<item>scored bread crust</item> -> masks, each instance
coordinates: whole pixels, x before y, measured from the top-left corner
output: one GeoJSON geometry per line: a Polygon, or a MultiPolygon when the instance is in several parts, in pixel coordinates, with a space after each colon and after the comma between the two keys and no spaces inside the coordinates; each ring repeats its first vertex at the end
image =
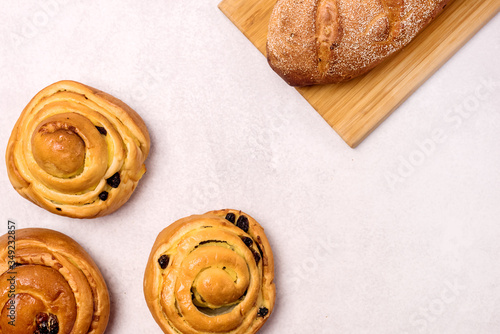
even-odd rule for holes
{"type": "Polygon", "coordinates": [[[364,74],[388,57],[405,46],[453,0],[278,0],[272,12],[269,24],[267,44],[267,55],[270,66],[291,86],[302,86],[342,82],[364,74]]]}

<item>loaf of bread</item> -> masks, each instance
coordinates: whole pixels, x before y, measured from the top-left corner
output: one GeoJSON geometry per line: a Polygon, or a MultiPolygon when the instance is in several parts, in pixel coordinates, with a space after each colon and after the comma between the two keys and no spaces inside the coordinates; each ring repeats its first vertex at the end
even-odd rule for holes
{"type": "Polygon", "coordinates": [[[41,207],[56,214],[77,218],[92,218],[106,215],[120,208],[130,197],[146,170],[144,163],[150,149],[150,139],[147,128],[140,116],[122,101],[97,89],[72,81],[60,81],[41,90],[26,106],[13,129],[6,152],[7,171],[11,182],[15,189],[24,197],[41,207]]]}
{"type": "Polygon", "coordinates": [[[267,55],[270,66],[291,86],[301,86],[342,82],[364,74],[388,57],[405,46],[444,9],[451,0],[277,0],[270,19],[267,43],[267,55]]]}
{"type": "Polygon", "coordinates": [[[165,228],[158,236],[153,246],[145,272],[144,283],[144,292],[146,301],[154,318],[165,333],[172,334],[182,333],[199,334],[215,333],[248,334],[255,334],[271,315],[275,303],[274,264],[272,251],[263,229],[252,217],[240,211],[227,209],[210,212],[181,219],[165,228]]]}
{"type": "Polygon", "coordinates": [[[0,315],[0,333],[20,334],[31,333],[40,334],[44,333],[51,334],[75,333],[86,334],[101,334],[105,332],[110,314],[110,302],[107,286],[97,266],[90,256],[76,241],[57,231],[39,228],[25,228],[27,229],[11,230],[0,238],[0,308],[3,310],[0,315]]]}

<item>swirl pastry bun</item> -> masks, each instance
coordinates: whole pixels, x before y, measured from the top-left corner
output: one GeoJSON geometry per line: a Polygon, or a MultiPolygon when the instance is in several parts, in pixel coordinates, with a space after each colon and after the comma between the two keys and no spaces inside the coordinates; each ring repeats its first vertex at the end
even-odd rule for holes
{"type": "Polygon", "coordinates": [[[451,0],[302,0],[277,0],[269,22],[267,42],[267,55],[269,64],[290,86],[301,86],[343,82],[362,75],[405,46],[438,15],[451,0]]]}
{"type": "Polygon", "coordinates": [[[144,286],[145,299],[155,320],[165,333],[174,334],[228,333],[239,334],[256,333],[269,317],[273,309],[275,301],[274,268],[273,255],[263,229],[252,217],[240,211],[232,210],[220,210],[180,219],[163,230],[156,239],[145,271],[144,286]]]}
{"type": "Polygon", "coordinates": [[[24,109],[11,134],[6,153],[7,168],[10,181],[14,187],[22,196],[53,213],[76,218],[94,218],[114,212],[128,200],[145,172],[144,162],[148,155],[150,146],[150,139],[146,126],[138,114],[124,103],[108,94],[74,81],[60,81],[45,88],[36,95],[24,109]]]}
{"type": "Polygon", "coordinates": [[[30,228],[17,230],[14,234],[7,234],[0,237],[0,333],[19,334],[31,333],[40,334],[44,333],[55,334],[97,334],[104,333],[108,322],[110,308],[108,291],[101,273],[92,259],[78,243],[64,234],[49,229],[30,228]]]}

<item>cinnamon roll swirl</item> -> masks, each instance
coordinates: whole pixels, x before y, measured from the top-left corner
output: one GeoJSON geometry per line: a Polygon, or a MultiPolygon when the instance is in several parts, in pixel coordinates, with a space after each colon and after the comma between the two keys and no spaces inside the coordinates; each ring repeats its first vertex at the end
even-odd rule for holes
{"type": "Polygon", "coordinates": [[[103,334],[108,322],[110,307],[108,291],[101,273],[92,259],[78,243],[64,234],[49,229],[30,228],[17,230],[14,234],[7,234],[0,237],[0,333],[19,334],[33,333],[38,334],[103,334]]]}
{"type": "Polygon", "coordinates": [[[6,152],[7,169],[11,183],[22,196],[53,213],[76,218],[92,218],[102,216],[115,211],[127,201],[145,172],[144,162],[148,155],[150,144],[150,138],[146,127],[140,116],[123,102],[101,91],[73,81],[60,81],[45,88],[36,95],[23,111],[12,132],[6,152]]]}
{"type": "Polygon", "coordinates": [[[192,216],[182,219],[165,228],[159,235],[154,245],[145,271],[144,290],[146,301],[154,318],[165,333],[199,334],[204,333],[256,333],[270,316],[275,302],[274,263],[271,249],[262,227],[250,215],[234,210],[220,210],[192,216]]]}

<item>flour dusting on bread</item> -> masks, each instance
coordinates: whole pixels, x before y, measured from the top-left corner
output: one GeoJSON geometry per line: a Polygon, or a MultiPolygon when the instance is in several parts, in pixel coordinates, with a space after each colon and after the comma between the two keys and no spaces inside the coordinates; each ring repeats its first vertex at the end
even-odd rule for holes
{"type": "Polygon", "coordinates": [[[450,0],[278,0],[274,8],[270,19],[267,44],[268,60],[272,68],[290,84],[296,86],[341,82],[363,74],[406,45],[435,17],[439,14],[450,0]]]}

